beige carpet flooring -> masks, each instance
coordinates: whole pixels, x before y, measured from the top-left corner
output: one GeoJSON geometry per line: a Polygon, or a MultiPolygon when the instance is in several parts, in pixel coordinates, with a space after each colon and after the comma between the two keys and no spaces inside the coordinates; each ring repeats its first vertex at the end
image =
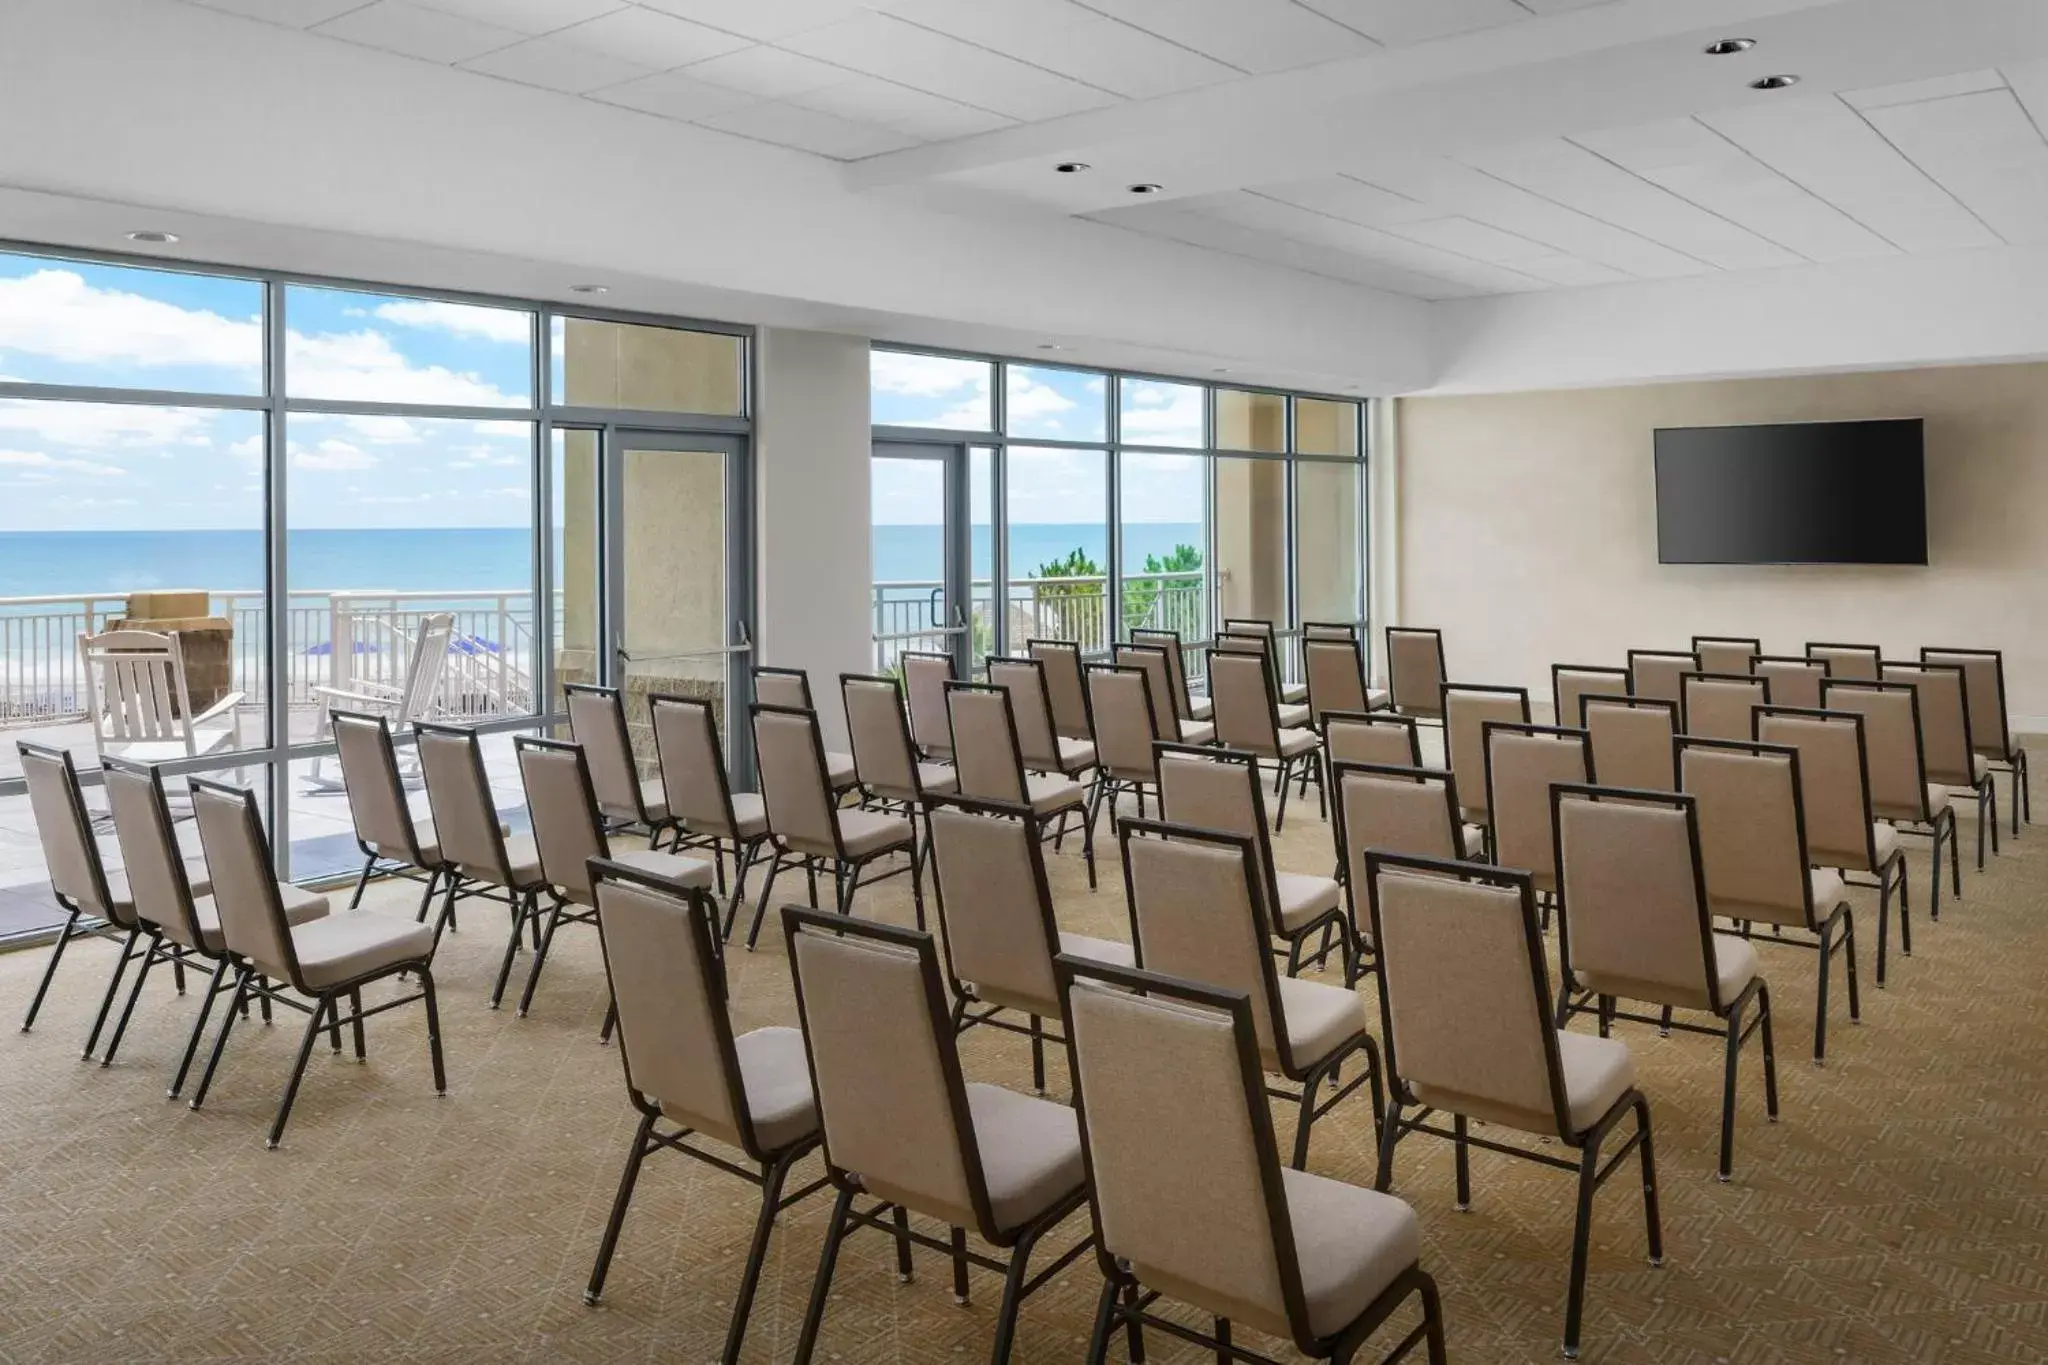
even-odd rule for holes
{"type": "MultiPolygon", "coordinates": [[[[696,1163],[657,1153],[645,1169],[601,1309],[580,1299],[633,1125],[616,1053],[596,1040],[606,994],[593,932],[564,931],[528,1019],[484,1004],[506,928],[502,909],[474,903],[438,960],[450,1093],[435,1098],[417,1010],[373,1019],[366,1067],[317,1049],[282,1149],[266,1152],[262,1139],[297,1045],[297,1020],[239,1031],[203,1112],[163,1097],[195,1003],[155,980],[116,1065],[104,1071],[77,1055],[114,950],[101,943],[75,945],[34,1033],[0,1033],[0,1362],[655,1362],[716,1360],[755,1208],[753,1189],[696,1163]]],[[[1745,1059],[1734,1184],[1713,1179],[1722,1058],[1717,1040],[1623,1025],[1656,1120],[1668,1265],[1647,1267],[1637,1184],[1623,1174],[1601,1194],[1594,1228],[1584,1359],[1605,1362],[1976,1362],[2048,1359],[2048,824],[2017,839],[1928,924],[1925,841],[1911,841],[1917,949],[1875,990],[1872,898],[1858,898],[1865,1023],[1853,1029],[1837,992],[1828,1068],[1810,1065],[1814,955],[1766,947],[1761,952],[1778,1004],[1783,1123],[1766,1126],[1756,1054],[1745,1059]]],[[[1395,1187],[1421,1215],[1427,1267],[1442,1285],[1453,1359],[1478,1365],[1556,1359],[1571,1226],[1570,1176],[1475,1152],[1475,1209],[1454,1211],[1449,1145],[1418,1137],[1401,1146],[1395,1187]]],[[[897,1285],[888,1241],[866,1232],[844,1252],[818,1358],[846,1363],[985,1359],[1000,1282],[977,1272],[971,1307],[953,1305],[945,1260],[922,1252],[916,1283],[897,1285]]],[[[776,1232],[744,1359],[789,1360],[829,1205],[822,1194],[788,1211],[776,1232]]],[[[1016,1361],[1079,1360],[1099,1280],[1087,1258],[1025,1304],[1016,1361]]],[[[1055,896],[1066,928],[1127,937],[1117,863],[1105,838],[1102,890],[1089,893],[1075,849],[1051,859],[1055,896]]],[[[732,953],[735,1010],[742,1027],[796,1021],[781,942],[771,931],[757,954],[732,953]]],[[[1318,1125],[1310,1167],[1333,1177],[1370,1181],[1373,1127],[1361,1096],[1318,1125]]],[[[1028,1087],[1027,1044],[979,1029],[962,1044],[969,1077],[1028,1087]]],[[[1317,871],[1330,866],[1328,827],[1297,807],[1277,844],[1281,867],[1317,871]]],[[[46,960],[42,950],[0,957],[0,1007],[16,1018],[46,960]]],[[[909,922],[907,887],[900,878],[861,896],[860,913],[909,922]]],[[[1208,1358],[1153,1335],[1153,1360],[1208,1358]]],[[[375,889],[375,903],[410,908],[413,886],[375,889]]]]}

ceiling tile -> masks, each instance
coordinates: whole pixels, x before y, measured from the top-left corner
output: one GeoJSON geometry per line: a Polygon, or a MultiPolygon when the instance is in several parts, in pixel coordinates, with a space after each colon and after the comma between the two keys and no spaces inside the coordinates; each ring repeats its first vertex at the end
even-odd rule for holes
{"type": "Polygon", "coordinates": [[[1381,43],[1395,45],[1417,42],[1529,20],[1532,14],[1513,0],[1300,0],[1304,5],[1381,43]]]}
{"type": "Polygon", "coordinates": [[[1115,226],[1297,270],[1327,278],[1349,281],[1426,300],[1470,297],[1491,291],[1397,267],[1352,253],[1314,245],[1246,227],[1173,205],[1125,207],[1095,216],[1095,220],[1115,226]]]}
{"type": "Polygon", "coordinates": [[[1012,125],[1012,119],[872,76],[856,75],[839,84],[793,97],[790,102],[856,122],[886,125],[928,142],[976,134],[1012,125]]]}
{"type": "Polygon", "coordinates": [[[1223,63],[1105,16],[1070,0],[870,0],[871,6],[911,22],[1131,98],[1148,98],[1231,79],[1241,73],[1223,63]]]}
{"type": "Polygon", "coordinates": [[[734,52],[751,45],[745,38],[652,10],[632,6],[557,32],[553,37],[610,57],[632,62],[653,70],[666,70],[734,52]]]}
{"type": "Polygon", "coordinates": [[[2048,145],[2012,91],[2003,89],[1864,111],[1866,118],[1924,172],[1953,194],[2008,243],[2048,242],[2048,145]]]}
{"type": "Polygon", "coordinates": [[[868,8],[861,0],[637,0],[641,5],[764,42],[769,42],[854,17],[868,8]]]}
{"type": "Polygon", "coordinates": [[[649,67],[619,60],[564,41],[555,37],[540,37],[460,63],[463,69],[575,95],[630,81],[652,73],[649,67]]]}
{"type": "Polygon", "coordinates": [[[1359,33],[1288,0],[1083,0],[1086,6],[1247,72],[1266,72],[1290,70],[1377,51],[1377,45],[1359,33]]]}
{"type": "Polygon", "coordinates": [[[694,121],[728,112],[760,101],[757,96],[697,80],[682,72],[672,72],[647,77],[593,93],[589,98],[677,120],[694,121]]]}
{"type": "Polygon", "coordinates": [[[872,13],[784,41],[783,46],[830,62],[1027,121],[1051,118],[1117,102],[1114,96],[1087,85],[884,14],[872,13]]]}
{"type": "Polygon", "coordinates": [[[899,131],[851,121],[789,103],[768,102],[699,120],[704,126],[838,159],[853,159],[896,150],[916,144],[917,139],[899,131]]]}
{"type": "Polygon", "coordinates": [[[542,34],[623,8],[627,0],[413,0],[422,7],[535,35],[542,34]]]}
{"type": "Polygon", "coordinates": [[[218,10],[294,27],[306,28],[361,7],[364,0],[194,0],[198,4],[218,10]]]}
{"type": "Polygon", "coordinates": [[[1539,16],[1564,13],[1618,2],[1617,0],[1516,0],[1519,4],[1539,16]]]}
{"type": "Polygon", "coordinates": [[[1944,189],[1933,182],[1855,112],[1831,96],[1751,106],[1701,117],[1702,121],[1781,174],[1832,205],[1905,252],[1920,253],[1996,245],[1999,239],[1944,189]]]}
{"type": "Polygon", "coordinates": [[[1389,225],[1384,230],[1396,236],[1476,260],[1512,266],[1529,259],[1556,259],[1561,255],[1551,247],[1474,220],[1452,216],[1389,225]]]}
{"type": "Polygon", "coordinates": [[[691,77],[769,99],[780,99],[827,87],[846,79],[846,70],[793,52],[766,46],[752,46],[688,66],[686,70],[691,77]]]}
{"type": "Polygon", "coordinates": [[[1416,272],[1497,291],[1515,291],[1537,287],[1539,282],[1520,272],[1409,240],[1378,229],[1345,222],[1243,192],[1203,202],[1202,213],[1320,246],[1348,252],[1416,272]]]}
{"type": "Polygon", "coordinates": [[[381,0],[320,25],[314,31],[329,36],[442,64],[453,64],[520,41],[525,35],[514,30],[394,0],[381,0]]]}
{"type": "Polygon", "coordinates": [[[1340,174],[1308,180],[1254,186],[1255,193],[1355,223],[1374,225],[1441,216],[1441,209],[1353,177],[1340,174]]]}
{"type": "Polygon", "coordinates": [[[1870,109],[2001,88],[2007,83],[1997,70],[1981,70],[1860,90],[1844,92],[1841,97],[1854,108],[1870,109]]]}

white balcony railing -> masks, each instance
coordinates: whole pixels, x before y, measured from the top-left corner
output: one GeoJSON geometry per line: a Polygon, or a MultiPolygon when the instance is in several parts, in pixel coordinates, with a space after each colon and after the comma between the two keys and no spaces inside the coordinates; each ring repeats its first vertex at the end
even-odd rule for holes
{"type": "MultiPolygon", "coordinates": [[[[1109,645],[1109,578],[1098,576],[1020,578],[1007,584],[1004,606],[1008,636],[1015,651],[1033,637],[1072,640],[1088,652],[1105,651],[1109,645]]],[[[949,650],[952,640],[943,617],[944,583],[932,580],[876,581],[871,592],[876,668],[887,672],[904,651],[949,650]]],[[[1124,627],[1176,629],[1190,643],[1206,636],[1206,574],[1199,570],[1127,576],[1122,586],[1124,627]]],[[[991,581],[984,578],[971,582],[970,657],[977,659],[991,650],[994,638],[991,581]]]]}

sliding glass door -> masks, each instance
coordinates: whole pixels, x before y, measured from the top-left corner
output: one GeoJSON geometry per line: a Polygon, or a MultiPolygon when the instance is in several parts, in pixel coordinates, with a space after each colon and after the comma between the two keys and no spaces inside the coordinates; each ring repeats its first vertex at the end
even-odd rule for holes
{"type": "Polygon", "coordinates": [[[973,451],[974,467],[966,446],[940,442],[877,442],[871,468],[871,631],[877,672],[895,673],[905,652],[936,652],[950,655],[964,677],[979,646],[988,645],[985,633],[974,628],[988,617],[986,596],[992,573],[986,508],[980,518],[973,517],[971,490],[987,487],[987,450],[973,451]]]}

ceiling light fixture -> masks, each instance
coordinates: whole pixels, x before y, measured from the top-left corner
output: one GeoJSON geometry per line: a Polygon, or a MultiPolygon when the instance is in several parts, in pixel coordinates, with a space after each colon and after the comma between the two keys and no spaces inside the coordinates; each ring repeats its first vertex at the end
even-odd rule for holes
{"type": "Polygon", "coordinates": [[[126,235],[130,241],[143,244],[158,245],[176,244],[180,239],[176,234],[157,230],[130,231],[126,235]]]}
{"type": "Polygon", "coordinates": [[[1071,174],[1085,172],[1091,169],[1089,163],[1074,161],[1058,163],[1054,168],[1058,173],[1071,174]]]}
{"type": "Polygon", "coordinates": [[[1163,186],[1157,183],[1143,182],[1129,185],[1128,189],[1130,193],[1141,195],[1149,195],[1158,193],[1162,190],[1163,186]]]}
{"type": "Polygon", "coordinates": [[[1043,351],[1062,351],[1068,349],[1064,345],[1052,343],[1040,343],[1037,348],[1043,351]]]}
{"type": "Polygon", "coordinates": [[[1761,91],[1775,91],[1789,88],[1799,83],[1800,77],[1794,74],[1772,74],[1750,82],[1750,88],[1761,91]]]}
{"type": "Polygon", "coordinates": [[[1728,38],[1713,42],[1704,49],[1705,55],[1720,56],[1734,55],[1753,49],[1756,45],[1756,40],[1749,38],[1728,38]]]}
{"type": "Polygon", "coordinates": [[[581,294],[592,295],[601,295],[608,292],[608,287],[600,284],[585,283],[570,286],[570,291],[581,294]]]}

